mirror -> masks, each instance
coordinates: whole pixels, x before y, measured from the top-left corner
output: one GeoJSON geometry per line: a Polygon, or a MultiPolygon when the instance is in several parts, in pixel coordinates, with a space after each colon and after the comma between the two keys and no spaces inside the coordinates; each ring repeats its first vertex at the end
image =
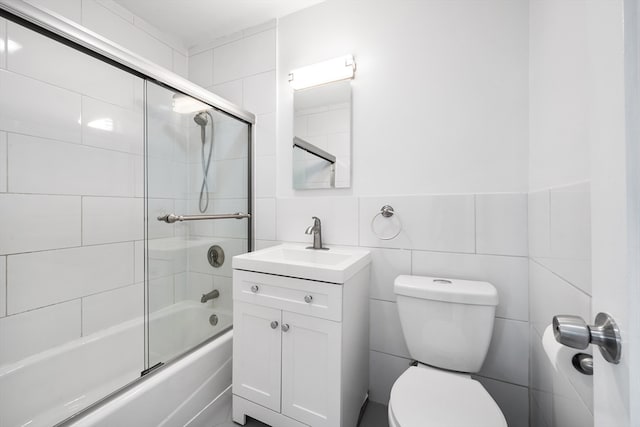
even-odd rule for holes
{"type": "Polygon", "coordinates": [[[293,150],[293,189],[349,188],[351,181],[351,89],[350,80],[344,80],[294,92],[294,127],[293,150]]]}

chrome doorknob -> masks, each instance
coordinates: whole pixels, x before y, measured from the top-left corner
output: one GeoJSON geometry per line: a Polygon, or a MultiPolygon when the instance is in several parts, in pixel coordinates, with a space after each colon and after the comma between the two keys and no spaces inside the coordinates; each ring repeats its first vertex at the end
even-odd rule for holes
{"type": "Polygon", "coordinates": [[[311,295],[307,295],[304,297],[304,301],[307,303],[311,303],[313,300],[313,296],[311,295]]]}
{"type": "Polygon", "coordinates": [[[260,288],[256,285],[252,285],[250,289],[252,291],[250,292],[257,293],[259,289],[260,288]]]}
{"type": "Polygon", "coordinates": [[[283,324],[281,327],[282,331],[285,332],[289,331],[290,328],[288,324],[283,324]]]}
{"type": "Polygon", "coordinates": [[[553,327],[555,339],[560,343],[573,348],[582,349],[586,349],[590,343],[599,346],[601,354],[607,362],[618,364],[621,356],[621,339],[618,326],[610,315],[601,312],[597,314],[594,325],[587,325],[583,319],[577,316],[565,315],[558,315],[553,317],[553,327]]]}
{"type": "Polygon", "coordinates": [[[277,328],[279,324],[278,321],[272,321],[270,324],[270,325],[272,329],[276,329],[277,328]]]}

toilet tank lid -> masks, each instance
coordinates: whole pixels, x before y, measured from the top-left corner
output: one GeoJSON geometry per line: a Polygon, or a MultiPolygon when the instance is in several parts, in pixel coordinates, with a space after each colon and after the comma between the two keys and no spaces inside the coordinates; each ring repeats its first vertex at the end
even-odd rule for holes
{"type": "Polygon", "coordinates": [[[394,290],[395,294],[424,299],[465,304],[494,306],[498,306],[498,294],[496,288],[489,282],[445,278],[441,277],[413,276],[414,275],[399,275],[394,282],[394,290]]]}

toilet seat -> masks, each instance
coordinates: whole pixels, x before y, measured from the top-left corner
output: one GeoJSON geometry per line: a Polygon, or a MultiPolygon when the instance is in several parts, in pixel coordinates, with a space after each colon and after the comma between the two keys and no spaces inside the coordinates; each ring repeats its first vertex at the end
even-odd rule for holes
{"type": "Polygon", "coordinates": [[[397,379],[392,388],[389,404],[389,422],[391,427],[507,427],[506,421],[498,406],[481,384],[467,376],[456,373],[423,366],[410,368],[397,379]]]}

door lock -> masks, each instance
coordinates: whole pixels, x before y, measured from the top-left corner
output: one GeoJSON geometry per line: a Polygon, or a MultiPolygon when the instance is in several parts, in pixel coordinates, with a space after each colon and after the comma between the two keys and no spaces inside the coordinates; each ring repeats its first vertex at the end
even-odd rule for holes
{"type": "Polygon", "coordinates": [[[599,346],[600,351],[605,360],[614,364],[618,364],[621,357],[621,339],[618,326],[610,315],[601,312],[597,314],[594,325],[587,325],[585,321],[579,316],[565,315],[557,315],[553,317],[553,327],[555,339],[560,343],[569,347],[580,349],[585,349],[591,344],[599,346]]]}

